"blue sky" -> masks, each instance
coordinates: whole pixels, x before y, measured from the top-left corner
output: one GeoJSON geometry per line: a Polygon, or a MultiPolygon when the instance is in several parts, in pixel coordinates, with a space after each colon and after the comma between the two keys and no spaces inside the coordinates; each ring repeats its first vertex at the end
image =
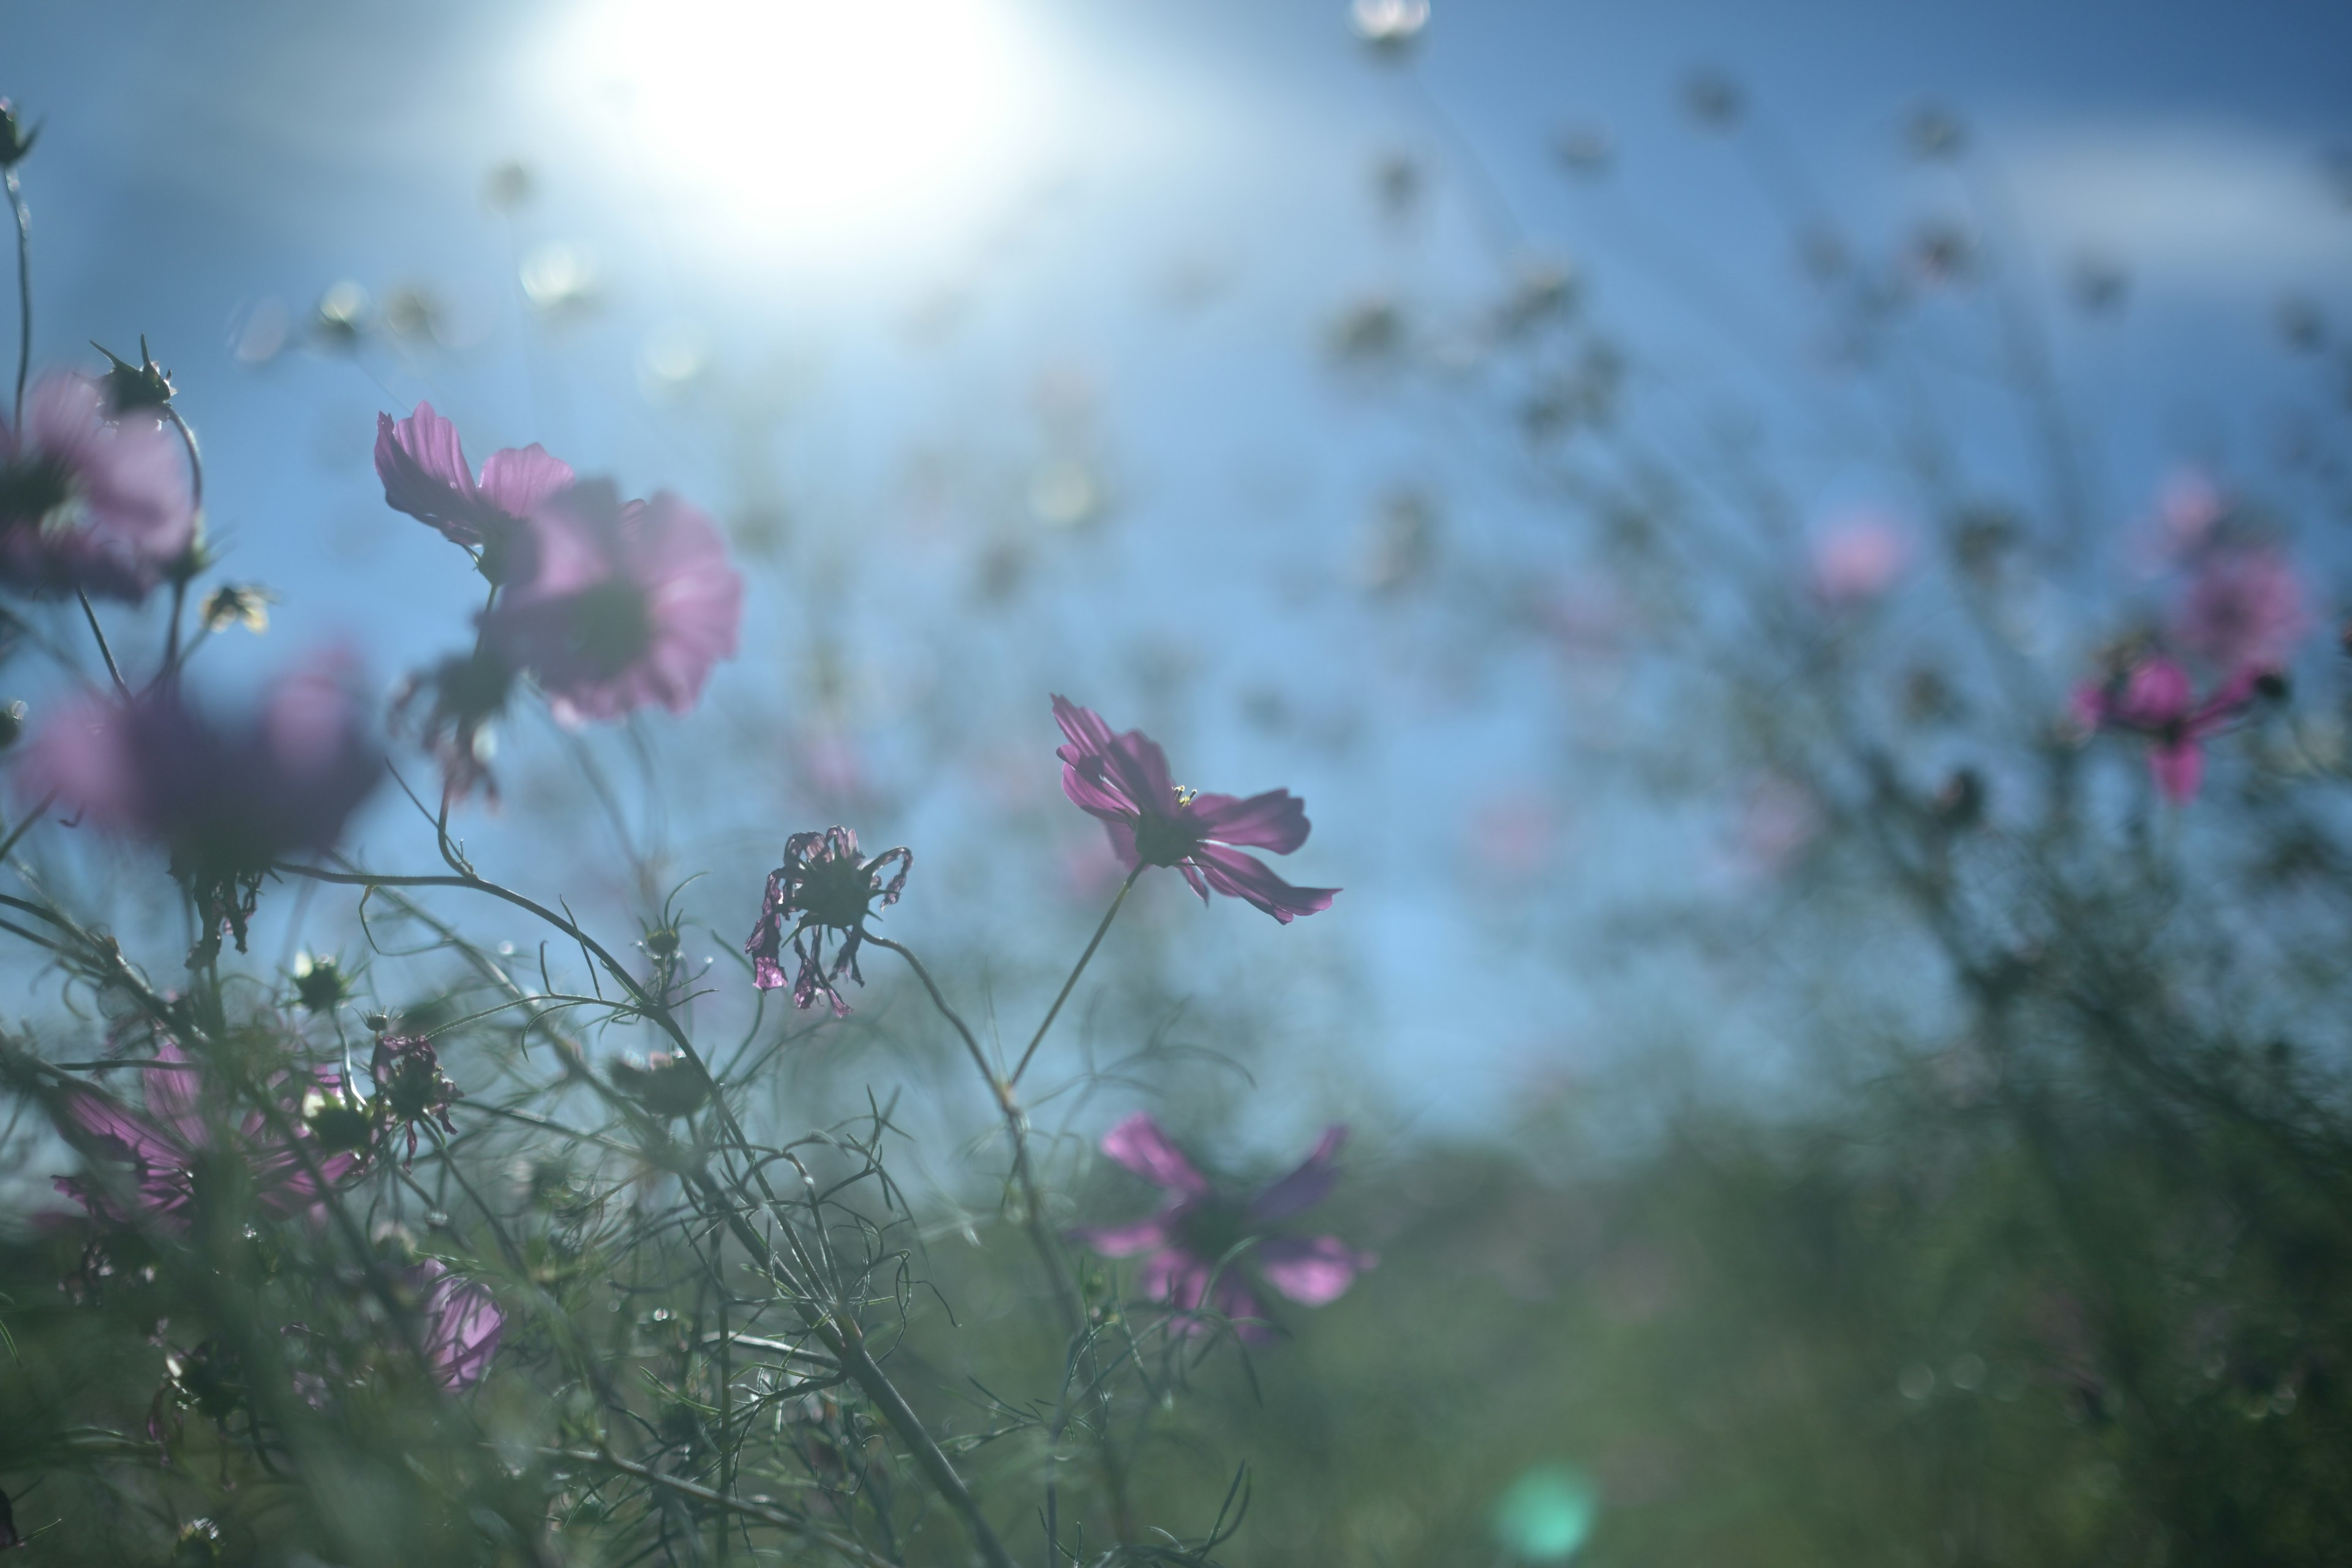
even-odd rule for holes
{"type": "MultiPolygon", "coordinates": [[[[26,180],[37,221],[38,359],[152,337],[207,443],[214,530],[287,598],[269,637],[206,654],[219,677],[271,667],[331,637],[357,643],[386,681],[462,638],[474,588],[429,532],[384,510],[367,462],[374,414],[428,395],[462,424],[473,455],[533,439],[636,490],[673,487],[725,518],[780,508],[791,544],[754,574],[753,629],[711,700],[750,777],[682,802],[683,834],[739,898],[766,868],[760,845],[829,806],[791,750],[845,728],[889,778],[879,825],[987,847],[963,797],[1050,748],[1049,685],[1166,734],[1192,784],[1300,789],[1319,826],[1292,871],[1352,889],[1332,914],[1276,933],[1236,908],[1198,917],[1204,966],[1292,978],[1276,1029],[1370,1058],[1390,1089],[1482,1108],[1616,1026],[1624,991],[1578,974],[1545,910],[1644,881],[1665,829],[1627,837],[1561,761],[1559,659],[1490,632],[1479,585],[1573,550],[1454,402],[1359,384],[1324,359],[1329,324],[1355,300],[1388,299],[1438,324],[1473,320],[1527,257],[1574,266],[1588,304],[1690,417],[1737,405],[1793,434],[1787,388],[1821,374],[1775,187],[1822,194],[1857,245],[1885,249],[1926,219],[1969,214],[2021,258],[2119,528],[2184,460],[2252,476],[2312,372],[2280,353],[2272,321],[2290,294],[2346,311],[2352,209],[2329,184],[2326,153],[2352,143],[2351,16],[2330,5],[1475,4],[1441,0],[1409,60],[1376,59],[1327,0],[1177,5],[877,0],[872,26],[814,7],[417,3],[400,7],[0,1],[6,92],[46,127],[26,180]],[[1436,498],[1444,592],[1376,599],[1361,581],[1379,508],[1403,488],[1436,498]],[[353,354],[305,347],[304,322],[324,292],[347,279],[377,308],[411,285],[442,301],[446,345],[371,332],[353,354]],[[1950,103],[1971,127],[1971,189],[1905,156],[1901,127],[1924,99],[1950,103]],[[1519,812],[1549,847],[1535,892],[1482,864],[1462,825],[1519,812]],[[1754,109],[1737,144],[1695,131],[1679,91],[1696,68],[1731,72],[1754,109]],[[2061,308],[2068,268],[2095,254],[2128,269],[2123,315],[2080,322],[2061,308]],[[533,322],[518,268],[553,290],[570,269],[597,301],[576,323],[533,322]],[[1418,216],[1382,218],[1371,172],[1400,153],[1426,171],[1418,216]],[[1551,150],[1562,131],[1600,127],[1614,150],[1605,181],[1567,175],[1551,150]],[[487,172],[519,157],[538,191],[510,219],[483,203],[487,172]],[[945,762],[901,729],[949,700],[967,718],[945,762]],[[812,720],[812,650],[845,650],[835,712],[812,720]],[[1021,574],[1011,608],[974,608],[992,560],[1021,574]],[[1074,485],[1101,500],[1099,519],[1059,524],[1074,485]]],[[[1795,447],[1788,478],[1814,507],[1902,499],[1865,463],[1795,447]]],[[[551,864],[527,805],[473,830],[525,866],[551,864]]],[[[423,852],[387,807],[370,834],[379,861],[423,852]]],[[[2017,461],[2010,433],[1958,430],[1995,472],[2017,461]]],[[[1023,823],[1058,809],[1042,761],[1023,823]]],[[[1321,1068],[1317,1095],[1373,1092],[1321,1068]]],[[[1054,943],[1086,919],[1074,907],[1044,921],[1054,943]]]]}

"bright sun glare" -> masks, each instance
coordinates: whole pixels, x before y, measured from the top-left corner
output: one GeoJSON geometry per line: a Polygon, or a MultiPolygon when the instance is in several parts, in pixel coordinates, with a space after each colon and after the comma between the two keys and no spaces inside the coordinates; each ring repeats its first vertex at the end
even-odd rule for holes
{"type": "Polygon", "coordinates": [[[561,93],[608,136],[631,142],[657,176],[719,210],[751,233],[868,239],[921,226],[961,208],[1013,175],[1041,96],[1034,48],[1005,0],[602,0],[572,22],[565,46],[553,52],[561,93]]]}

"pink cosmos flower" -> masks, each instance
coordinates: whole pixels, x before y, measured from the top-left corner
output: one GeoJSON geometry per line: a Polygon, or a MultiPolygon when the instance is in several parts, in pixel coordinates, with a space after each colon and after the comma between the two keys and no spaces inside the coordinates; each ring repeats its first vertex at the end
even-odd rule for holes
{"type": "Polygon", "coordinates": [[[444,1387],[455,1393],[478,1384],[486,1373],[502,1335],[504,1316],[487,1287],[454,1274],[437,1259],[425,1258],[405,1271],[403,1282],[418,1297],[424,1350],[431,1371],[444,1387]]]}
{"type": "Polygon", "coordinates": [[[481,551],[483,570],[496,583],[517,574],[511,552],[521,544],[521,524],[543,501],[574,483],[573,470],[537,445],[493,452],[476,480],[454,426],[436,413],[428,402],[420,402],[410,417],[396,424],[390,415],[380,414],[374,461],[389,505],[431,525],[456,544],[481,551]]]}
{"type": "Polygon", "coordinates": [[[2204,767],[2204,742],[2245,710],[2259,690],[2264,675],[2250,667],[2222,684],[2201,703],[2196,701],[2189,675],[2177,662],[2160,656],[2138,665],[2125,679],[2079,688],[2072,702],[2074,717],[2087,729],[2121,729],[2148,738],[2147,761],[2152,779],[2165,798],[2178,805],[2193,800],[2200,788],[2204,767]]]}
{"type": "Polygon", "coordinates": [[[2296,644],[2312,627],[2299,577],[2293,566],[2278,551],[2268,546],[2222,546],[2202,552],[2192,570],[2188,588],[2174,625],[2174,636],[2180,646],[2222,669],[2284,669],[2296,644]]]}
{"type": "MultiPolygon", "coordinates": [[[[330,1152],[305,1130],[295,1132],[319,1173],[315,1179],[293,1144],[278,1134],[259,1110],[236,1117],[233,1131],[207,1117],[201,1079],[175,1041],[159,1040],[153,1060],[142,1073],[143,1112],[90,1088],[73,1090],[66,1109],[72,1126],[100,1156],[131,1167],[131,1192],[126,1203],[112,1184],[75,1177],[57,1177],[56,1186],[98,1217],[121,1225],[147,1221],[184,1232],[193,1224],[202,1197],[226,1182],[244,1181],[263,1211],[281,1217],[309,1211],[322,1202],[328,1190],[358,1169],[358,1156],[349,1152],[330,1152]]],[[[287,1124],[302,1128],[299,1106],[287,1107],[287,1124]]],[[[334,1075],[322,1072],[319,1082],[333,1088],[334,1075]]]]}
{"type": "Polygon", "coordinates": [[[382,780],[385,763],[347,658],[331,652],[275,682],[258,713],[231,723],[217,722],[187,700],[173,682],[123,702],[91,698],[60,714],[39,732],[18,774],[20,791],[28,801],[49,797],[102,831],[156,843],[170,851],[173,872],[188,885],[207,921],[206,943],[216,952],[221,929],[232,932],[241,952],[260,885],[273,860],[289,852],[331,847],[352,814],[382,780]]]}
{"type": "Polygon", "coordinates": [[[1206,903],[1210,889],[1244,900],[1283,923],[1327,909],[1339,889],[1300,888],[1286,883],[1260,860],[1232,847],[1247,845],[1286,855],[1303,845],[1311,828],[1301,802],[1283,789],[1244,798],[1190,792],[1173,784],[1162,748],[1137,730],[1115,734],[1098,714],[1055,695],[1053,710],[1068,743],[1059,748],[1065,793],[1072,802],[1104,823],[1113,852],[1130,874],[1142,866],[1174,867],[1206,903]]]}
{"type": "Polygon", "coordinates": [[[538,680],[562,721],[617,719],[651,701],[680,713],[695,703],[713,665],[736,652],[744,583],[730,565],[719,534],[704,514],[666,490],[648,502],[622,500],[610,481],[592,479],[544,498],[525,521],[532,561],[528,577],[507,589],[482,624],[486,643],[538,680]]]}
{"type": "Polygon", "coordinates": [[[1870,512],[1843,519],[1827,527],[1815,541],[1812,551],[1812,586],[1817,598],[1832,608],[1847,606],[1877,596],[1888,588],[1908,563],[1909,549],[1903,533],[1886,520],[1870,512]]]}
{"type": "Polygon", "coordinates": [[[194,538],[195,519],[190,483],[180,448],[152,408],[128,410],[111,418],[100,384],[79,374],[48,374],[30,390],[18,428],[0,419],[0,584],[35,595],[89,594],[136,602],[157,584],[166,564],[184,554],[194,538]]]}
{"type": "Polygon", "coordinates": [[[1181,1332],[1198,1335],[1213,1326],[1202,1307],[1234,1324],[1238,1337],[1254,1343],[1273,1338],[1253,1286],[1259,1281],[1304,1306],[1320,1306],[1339,1298],[1378,1258],[1328,1236],[1304,1237],[1266,1236],[1265,1227],[1321,1202],[1336,1180],[1335,1157],[1349,1133],[1345,1125],[1331,1126],[1299,1167],[1244,1200],[1219,1194],[1147,1113],[1139,1111],[1107,1133],[1100,1147],[1112,1160],[1162,1189],[1169,1200],[1150,1218],[1123,1226],[1074,1228],[1071,1237],[1107,1258],[1145,1257],[1135,1279],[1139,1294],[1171,1308],[1181,1332]]]}
{"type": "Polygon", "coordinates": [[[782,986],[782,949],[787,938],[799,962],[793,985],[795,1006],[806,1010],[820,994],[828,998],[836,1017],[851,1011],[834,984],[845,974],[863,984],[856,957],[864,935],[863,922],[876,905],[887,909],[898,901],[911,868],[911,851],[902,847],[863,860],[854,830],[837,826],[822,832],[796,833],[787,840],[783,863],[768,877],[761,913],[744,948],[753,961],[755,987],[763,990],[782,986]],[[837,934],[840,943],[828,973],[823,947],[827,931],[837,934]],[[896,872],[886,883],[883,874],[895,865],[896,872]]]}
{"type": "Polygon", "coordinates": [[[383,1036],[376,1040],[369,1069],[377,1091],[375,1100],[387,1141],[399,1131],[406,1131],[406,1163],[413,1161],[418,1143],[417,1122],[436,1123],[446,1133],[457,1132],[448,1110],[463,1095],[441,1070],[431,1039],[419,1036],[383,1036]]]}

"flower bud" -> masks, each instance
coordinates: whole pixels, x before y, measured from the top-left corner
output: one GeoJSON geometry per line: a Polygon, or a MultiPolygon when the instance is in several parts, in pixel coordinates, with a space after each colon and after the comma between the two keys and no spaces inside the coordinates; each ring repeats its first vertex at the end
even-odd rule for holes
{"type": "Polygon", "coordinates": [[[10,101],[0,98],[0,169],[12,168],[29,153],[38,134],[38,127],[28,132],[25,130],[10,101]]]}
{"type": "Polygon", "coordinates": [[[168,374],[154,363],[143,334],[140,338],[141,361],[133,365],[93,341],[92,345],[110,362],[110,369],[100,379],[109,407],[118,416],[141,407],[163,407],[170,404],[176,391],[168,374]]]}

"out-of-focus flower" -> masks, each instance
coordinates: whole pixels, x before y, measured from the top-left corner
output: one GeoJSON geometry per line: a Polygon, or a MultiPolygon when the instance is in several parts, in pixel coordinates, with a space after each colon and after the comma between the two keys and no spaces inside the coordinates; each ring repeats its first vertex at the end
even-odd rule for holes
{"type": "Polygon", "coordinates": [[[335,957],[305,952],[297,957],[293,973],[296,999],[306,1011],[315,1014],[331,1013],[352,994],[350,976],[335,957]]]}
{"type": "Polygon", "coordinates": [[[1906,138],[1913,153],[1924,160],[1942,160],[1955,157],[1966,147],[1967,128],[1956,113],[1946,105],[1930,102],[1916,106],[1906,120],[1906,138]]]}
{"type": "Polygon", "coordinates": [[[310,326],[317,340],[328,349],[348,352],[354,351],[368,331],[373,315],[373,303],[366,289],[355,280],[345,279],[331,284],[321,295],[313,310],[310,326]]]}
{"type": "Polygon", "coordinates": [[[53,372],[33,386],[18,426],[0,421],[0,584],[35,595],[88,594],[134,601],[143,597],[194,540],[195,521],[189,480],[178,445],[152,409],[137,408],[111,419],[100,384],[81,375],[53,372]]]}
{"type": "Polygon", "coordinates": [[[1211,889],[1246,900],[1283,923],[1327,909],[1339,889],[1297,888],[1282,880],[1261,860],[1233,847],[1252,847],[1286,855],[1303,845],[1311,828],[1300,800],[1281,789],[1244,798],[1190,792],[1173,784],[1162,748],[1138,730],[1115,734],[1098,714],[1055,695],[1053,710],[1068,743],[1059,748],[1066,796],[1104,824],[1114,853],[1131,874],[1146,865],[1177,868],[1205,904],[1211,889]]]}
{"type": "Polygon", "coordinates": [[[561,321],[583,317],[594,311],[601,293],[595,260],[588,251],[561,243],[550,243],[537,247],[521,260],[517,276],[530,304],[551,321],[561,321]]]}
{"type": "Polygon", "coordinates": [[[276,682],[258,713],[236,723],[217,723],[188,702],[173,682],[124,702],[90,699],[42,728],[19,772],[19,787],[29,800],[50,796],[102,831],[156,843],[169,850],[173,873],[188,886],[205,927],[198,956],[215,954],[224,928],[244,951],[247,924],[272,861],[289,852],[323,850],[335,843],[350,816],[382,780],[385,763],[344,658],[331,654],[276,682]]]}
{"type": "Polygon", "coordinates": [[[1377,49],[1398,50],[1411,44],[1427,26],[1430,15],[1429,0],[1352,0],[1349,9],[1350,25],[1358,36],[1377,49]]]}
{"type": "Polygon", "coordinates": [[[440,1069],[436,1048],[425,1037],[386,1036],[377,1038],[370,1067],[386,1136],[404,1129],[407,1141],[406,1158],[412,1161],[418,1144],[417,1122],[436,1123],[446,1133],[457,1131],[448,1110],[463,1095],[440,1069]]]}
{"type": "Polygon", "coordinates": [[[485,461],[478,481],[467,460],[456,428],[426,402],[420,402],[409,418],[395,423],[389,414],[380,414],[374,459],[388,505],[431,525],[457,544],[481,552],[482,571],[492,582],[504,584],[528,569],[524,519],[550,498],[573,485],[574,471],[538,445],[496,451],[485,461]]]}
{"type": "Polygon", "coordinates": [[[680,1054],[656,1051],[641,1061],[626,1058],[612,1062],[609,1071],[614,1088],[657,1116],[667,1118],[688,1116],[698,1110],[709,1097],[709,1081],[702,1071],[680,1054]]]}
{"type": "Polygon", "coordinates": [[[1615,150],[1613,135],[1606,124],[1597,121],[1568,127],[1558,133],[1553,142],[1553,151],[1560,164],[1572,174],[1588,178],[1597,177],[1606,173],[1612,163],[1615,150]]]}
{"type": "Polygon", "coordinates": [[[2189,676],[2176,661],[2161,657],[2146,659],[2122,679],[2078,688],[2072,703],[2074,718],[2087,731],[2119,729],[2147,737],[2148,770],[2160,793],[2174,805],[2185,805],[2198,795],[2204,772],[2204,742],[2243,711],[2259,693],[2262,672],[2248,668],[2231,678],[2203,701],[2197,702],[2189,676]]]}
{"type": "Polygon", "coordinates": [[[2168,476],[2159,490],[2157,502],[2155,549],[2160,560],[2168,561],[2203,547],[2231,510],[2229,499],[2204,471],[2192,468],[2179,469],[2168,476]]]}
{"type": "Polygon", "coordinates": [[[1811,584],[1816,597],[1832,608],[1849,606],[1877,596],[1889,588],[1909,562],[1909,548],[1904,534],[1892,523],[1878,514],[1866,512],[1843,518],[1825,528],[1812,542],[1811,584]]]}
{"type": "Polygon", "coordinates": [[[2274,670],[2284,668],[2294,647],[2313,626],[2297,573],[2283,554],[2273,548],[2221,546],[2201,552],[2195,564],[2172,631],[2180,647],[2227,671],[2248,667],[2274,670]]]}
{"type": "Polygon", "coordinates": [[[563,721],[617,719],[651,701],[680,713],[694,705],[714,664],[736,652],[743,590],[716,529],[705,515],[668,491],[657,492],[650,502],[623,501],[610,481],[592,479],[543,500],[527,520],[533,566],[527,579],[509,586],[483,621],[484,642],[535,678],[563,721]]]}
{"type": "MultiPolygon", "coordinates": [[[[105,1180],[58,1177],[55,1185],[98,1217],[122,1225],[148,1221],[183,1231],[193,1223],[200,1202],[238,1183],[248,1184],[253,1201],[268,1214],[283,1216],[307,1212],[322,1202],[327,1191],[359,1167],[355,1153],[328,1150],[305,1126],[295,1105],[287,1106],[282,1121],[296,1130],[291,1139],[280,1135],[258,1109],[236,1116],[226,1107],[206,1108],[201,1077],[175,1041],[158,1040],[153,1061],[142,1073],[143,1111],[89,1088],[71,1090],[66,1111],[73,1127],[100,1156],[132,1167],[128,1199],[105,1180]]],[[[317,1084],[340,1089],[335,1074],[319,1074],[317,1084]]]]}
{"type": "Polygon", "coordinates": [[[1685,109],[1699,126],[1713,131],[1726,131],[1737,125],[1745,111],[1745,98],[1738,82],[1718,70],[1704,70],[1692,74],[1684,83],[1683,97],[1685,109]]]}
{"type": "Polygon", "coordinates": [[[1244,1199],[1218,1193],[1147,1112],[1138,1112],[1118,1124],[1103,1139],[1101,1149],[1113,1161],[1163,1190],[1168,1200],[1155,1215],[1127,1226],[1074,1228],[1071,1237],[1107,1258],[1144,1257],[1136,1279],[1138,1294],[1172,1309],[1181,1331],[1197,1335],[1213,1326],[1201,1313],[1204,1305],[1233,1324],[1239,1338],[1258,1343],[1273,1337],[1253,1285],[1257,1279],[1303,1306],[1320,1306],[1339,1298],[1377,1258],[1330,1236],[1302,1237],[1267,1235],[1265,1228],[1320,1203],[1336,1181],[1335,1159],[1349,1132],[1344,1124],[1329,1127],[1307,1158],[1292,1172],[1244,1199]]]}
{"type": "Polygon", "coordinates": [[[1563,1563],[1573,1557],[1591,1535],[1600,1507],[1600,1490],[1583,1472],[1563,1465],[1543,1464],[1526,1469],[1497,1500],[1493,1517],[1494,1531],[1507,1551],[1518,1561],[1536,1563],[1563,1563]]]}
{"type": "Polygon", "coordinates": [[[405,679],[391,703],[395,723],[404,728],[422,702],[422,718],[416,721],[415,736],[438,764],[447,798],[463,801],[479,787],[495,805],[499,793],[488,763],[494,750],[492,725],[502,713],[515,680],[515,670],[497,649],[484,646],[468,654],[455,656],[405,679]]]}
{"type": "Polygon", "coordinates": [[[215,633],[234,625],[241,624],[257,635],[266,632],[269,623],[268,605],[278,601],[277,594],[258,584],[223,584],[207,596],[201,608],[201,621],[207,633],[215,633]]]}
{"type": "Polygon", "coordinates": [[[429,1369],[442,1386],[456,1393],[475,1385],[485,1376],[502,1336],[504,1315],[487,1287],[457,1275],[437,1259],[425,1258],[404,1272],[404,1282],[415,1296],[423,1329],[421,1339],[429,1369]]]}
{"type": "Polygon", "coordinates": [[[835,984],[845,973],[863,984],[856,956],[864,934],[864,921],[877,905],[885,910],[897,902],[911,868],[911,851],[898,847],[863,860],[854,830],[837,826],[824,831],[796,833],[787,840],[782,864],[768,877],[760,917],[744,948],[754,963],[754,985],[765,991],[785,984],[781,956],[787,939],[800,963],[792,985],[796,1006],[806,1010],[820,994],[827,997],[836,1016],[851,1011],[835,984]],[[824,964],[824,945],[828,931],[840,942],[829,971],[824,964]],[[896,872],[886,883],[883,874],[895,865],[896,872]]]}

